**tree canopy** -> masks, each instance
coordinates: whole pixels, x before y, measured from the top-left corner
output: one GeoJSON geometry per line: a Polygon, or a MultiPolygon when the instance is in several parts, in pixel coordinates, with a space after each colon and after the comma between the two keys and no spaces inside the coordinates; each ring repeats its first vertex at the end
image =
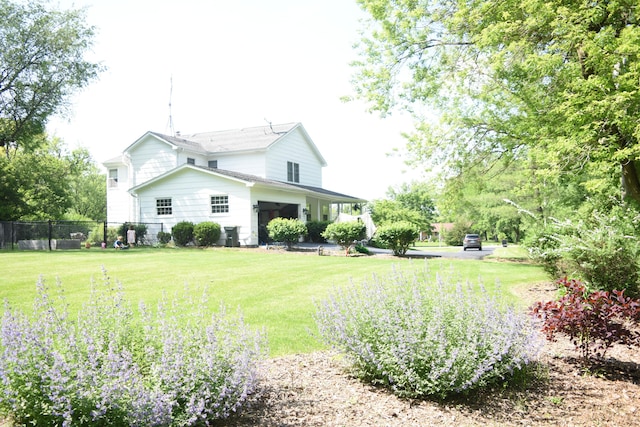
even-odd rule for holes
{"type": "Polygon", "coordinates": [[[93,43],[94,28],[87,25],[85,12],[81,10],[58,10],[49,8],[45,0],[29,0],[25,2],[16,2],[9,0],[0,0],[0,144],[8,158],[19,147],[29,150],[34,149],[41,140],[36,136],[43,133],[48,119],[53,114],[63,112],[72,94],[96,78],[101,69],[100,65],[83,59],[93,43]]]}
{"type": "Polygon", "coordinates": [[[28,152],[19,149],[11,160],[0,155],[0,220],[27,220],[60,219],[66,218],[104,220],[106,216],[106,178],[94,164],[86,149],[78,149],[68,152],[59,140],[47,140],[41,136],[38,148],[28,152]]]}
{"type": "Polygon", "coordinates": [[[409,184],[405,183],[396,188],[390,187],[387,192],[388,199],[371,201],[367,205],[374,223],[378,226],[388,224],[400,222],[408,222],[414,225],[418,230],[427,231],[431,229],[431,224],[434,220],[436,213],[436,209],[433,199],[434,189],[426,183],[414,182],[409,184]]]}
{"type": "Polygon", "coordinates": [[[420,119],[433,110],[439,112],[441,120],[437,125],[421,119],[407,146],[417,161],[444,165],[452,176],[474,168],[482,168],[480,174],[492,167],[494,161],[521,162],[530,178],[523,186],[542,181],[549,186],[558,186],[568,174],[579,173],[582,178],[579,183],[584,194],[608,192],[602,187],[623,185],[624,195],[631,200],[640,201],[640,121],[640,35],[637,0],[595,1],[573,0],[487,0],[477,1],[447,0],[357,0],[369,16],[368,33],[362,36],[360,60],[355,63],[354,85],[357,96],[368,101],[371,109],[386,114],[397,108],[409,110],[420,119]]]}

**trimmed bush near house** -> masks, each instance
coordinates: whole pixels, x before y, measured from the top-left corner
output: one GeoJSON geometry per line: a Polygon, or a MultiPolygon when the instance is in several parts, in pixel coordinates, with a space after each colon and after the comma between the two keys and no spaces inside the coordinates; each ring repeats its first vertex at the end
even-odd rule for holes
{"type": "Polygon", "coordinates": [[[202,222],[195,225],[193,230],[193,234],[199,246],[213,246],[217,243],[220,238],[221,234],[221,228],[219,224],[212,222],[202,222]]]}
{"type": "Polygon", "coordinates": [[[299,237],[306,235],[307,229],[304,223],[297,219],[279,218],[275,218],[267,224],[267,229],[269,236],[273,241],[286,243],[289,249],[301,238],[299,237]]]}
{"type": "Polygon", "coordinates": [[[157,238],[159,243],[165,245],[169,243],[171,239],[171,233],[167,232],[160,231],[159,233],[158,231],[157,238]]]}
{"type": "Polygon", "coordinates": [[[328,226],[332,222],[328,221],[309,221],[306,223],[307,231],[307,236],[309,241],[315,243],[326,243],[326,239],[322,235],[328,226]]]}
{"type": "Polygon", "coordinates": [[[351,221],[349,222],[341,222],[328,225],[322,236],[329,240],[335,241],[339,245],[347,250],[352,245],[354,241],[358,241],[364,239],[366,236],[366,227],[364,223],[357,221],[351,221]]]}
{"type": "Polygon", "coordinates": [[[407,250],[415,241],[420,234],[414,224],[407,222],[398,222],[398,223],[383,225],[376,232],[375,237],[377,242],[387,248],[393,251],[394,255],[399,256],[406,254],[407,250]]]}
{"type": "Polygon", "coordinates": [[[52,425],[73,426],[111,425],[172,426],[209,425],[213,420],[225,418],[239,409],[256,386],[257,360],[264,355],[264,342],[260,335],[249,332],[240,318],[232,319],[221,309],[219,314],[208,314],[203,305],[186,300],[162,301],[155,313],[141,304],[139,316],[134,316],[132,307],[124,300],[121,287],[110,284],[105,272],[102,284],[93,284],[91,299],[74,320],[69,318],[63,297],[58,301],[42,281],[38,282],[38,296],[32,318],[5,306],[0,337],[0,416],[8,416],[18,425],[48,426],[52,425]]]}
{"type": "Polygon", "coordinates": [[[176,224],[172,227],[171,233],[173,237],[174,242],[179,246],[185,246],[189,243],[193,241],[194,223],[186,221],[183,221],[176,224]]]}
{"type": "Polygon", "coordinates": [[[370,281],[337,290],[325,300],[318,303],[315,317],[321,337],[325,343],[347,355],[358,375],[365,380],[388,387],[397,395],[405,397],[445,397],[465,392],[498,382],[509,382],[516,374],[527,375],[527,368],[535,359],[542,344],[529,316],[517,312],[480,288],[438,281],[430,282],[425,271],[410,278],[398,273],[384,277],[373,277],[370,281]]]}

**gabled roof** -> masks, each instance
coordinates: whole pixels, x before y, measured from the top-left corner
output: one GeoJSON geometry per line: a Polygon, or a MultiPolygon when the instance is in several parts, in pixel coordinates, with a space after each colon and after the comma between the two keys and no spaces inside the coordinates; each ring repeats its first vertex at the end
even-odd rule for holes
{"type": "Polygon", "coordinates": [[[210,152],[226,152],[249,151],[262,150],[266,149],[274,143],[300,125],[299,123],[288,123],[286,124],[261,126],[238,129],[199,133],[181,137],[200,144],[205,149],[210,152]]]}
{"type": "Polygon", "coordinates": [[[123,153],[126,153],[134,148],[149,135],[150,135],[167,144],[172,146],[186,149],[190,151],[195,152],[202,154],[207,154],[207,152],[199,143],[195,142],[179,137],[174,137],[161,134],[156,132],[148,131],[125,149],[123,153]]]}
{"type": "Polygon", "coordinates": [[[332,200],[330,201],[351,203],[362,202],[367,202],[365,200],[316,187],[307,186],[266,179],[256,176],[227,170],[211,168],[189,164],[183,164],[154,178],[130,189],[129,193],[136,193],[141,189],[147,186],[162,180],[184,169],[189,169],[201,171],[212,175],[221,177],[244,183],[249,186],[258,185],[285,191],[292,191],[298,193],[314,194],[315,196],[332,200]]]}
{"type": "Polygon", "coordinates": [[[121,155],[114,157],[103,162],[103,165],[108,166],[115,165],[119,165],[124,163],[123,156],[121,155]]]}
{"type": "Polygon", "coordinates": [[[189,150],[195,152],[206,154],[207,150],[199,143],[185,138],[180,136],[173,137],[155,132],[150,131],[146,134],[152,135],[172,145],[189,150]]]}
{"type": "Polygon", "coordinates": [[[220,153],[233,153],[249,151],[263,151],[268,149],[279,141],[286,135],[297,129],[302,133],[312,150],[323,166],[327,165],[326,161],[318,150],[301,123],[288,123],[284,124],[271,124],[263,126],[245,128],[183,135],[170,136],[151,131],[146,133],[127,148],[125,152],[131,150],[147,135],[151,135],[170,145],[205,155],[220,153]]]}

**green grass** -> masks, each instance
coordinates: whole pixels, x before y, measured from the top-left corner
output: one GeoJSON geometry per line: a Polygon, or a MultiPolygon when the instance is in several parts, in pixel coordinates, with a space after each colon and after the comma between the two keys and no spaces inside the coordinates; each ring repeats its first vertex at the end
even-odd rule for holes
{"type": "Polygon", "coordinates": [[[545,280],[543,269],[529,264],[445,259],[421,261],[383,257],[361,257],[321,256],[251,249],[165,249],[137,248],[127,251],[120,251],[95,249],[75,251],[32,252],[28,251],[0,251],[0,262],[5,273],[0,280],[0,300],[8,300],[12,307],[29,310],[36,294],[35,285],[40,274],[48,284],[53,284],[58,280],[62,283],[71,312],[77,310],[88,298],[91,280],[102,281],[104,267],[112,282],[119,281],[123,285],[127,300],[134,305],[143,300],[150,308],[165,294],[171,297],[186,290],[199,296],[206,286],[211,308],[216,311],[222,301],[232,312],[239,307],[247,324],[267,330],[271,355],[311,352],[325,347],[309,332],[316,330],[312,316],[315,310],[313,301],[324,298],[336,287],[348,285],[352,281],[358,283],[374,275],[384,275],[396,268],[406,271],[427,266],[433,277],[437,273],[461,281],[482,282],[490,288],[499,279],[503,289],[545,280]]]}
{"type": "Polygon", "coordinates": [[[507,260],[520,261],[529,261],[530,259],[528,251],[524,248],[520,246],[516,245],[508,245],[507,247],[497,246],[492,255],[487,258],[490,258],[507,260]]]}

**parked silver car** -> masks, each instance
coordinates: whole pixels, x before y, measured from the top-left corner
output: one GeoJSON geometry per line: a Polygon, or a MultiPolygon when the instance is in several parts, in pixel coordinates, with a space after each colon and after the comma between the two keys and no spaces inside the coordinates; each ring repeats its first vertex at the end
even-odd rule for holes
{"type": "Polygon", "coordinates": [[[480,236],[477,234],[466,234],[464,239],[463,242],[463,250],[465,251],[469,248],[477,248],[480,252],[482,249],[482,242],[480,236]]]}

